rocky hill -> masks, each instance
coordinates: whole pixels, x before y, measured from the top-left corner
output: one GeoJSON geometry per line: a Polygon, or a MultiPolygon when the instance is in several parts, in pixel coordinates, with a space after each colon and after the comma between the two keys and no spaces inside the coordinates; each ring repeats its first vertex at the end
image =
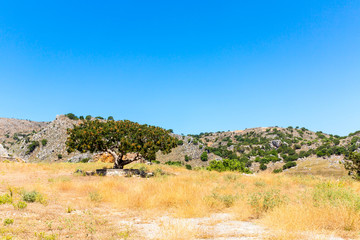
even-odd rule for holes
{"type": "Polygon", "coordinates": [[[178,137],[183,145],[178,146],[170,155],[158,155],[158,159],[162,162],[172,161],[179,161],[183,164],[189,164],[193,166],[200,166],[209,165],[208,161],[204,162],[199,159],[202,152],[207,152],[209,156],[209,160],[222,158],[233,159],[242,162],[253,171],[262,171],[260,170],[272,171],[276,169],[280,171],[287,168],[297,169],[301,172],[306,171],[313,162],[319,162],[319,166],[313,166],[312,169],[324,167],[324,160],[330,168],[335,168],[335,174],[339,173],[344,174],[343,159],[350,153],[356,151],[360,151],[360,133],[357,132],[344,137],[318,132],[313,132],[305,128],[291,127],[286,128],[274,127],[263,127],[249,129],[225,132],[207,133],[202,133],[197,135],[179,136],[178,137]]]}
{"type": "MultiPolygon", "coordinates": [[[[170,154],[164,155],[158,152],[156,160],[162,163],[180,165],[189,165],[193,167],[207,167],[212,160],[231,159],[241,162],[253,171],[265,170],[270,171],[290,168],[304,171],[308,168],[306,163],[309,159],[311,163],[318,162],[322,164],[327,161],[328,165],[343,170],[341,163],[347,155],[355,151],[360,151],[360,132],[352,133],[345,137],[311,131],[305,128],[291,127],[286,128],[274,127],[262,127],[235,131],[204,133],[186,136],[173,134],[178,138],[178,146],[170,154]]],[[[8,119],[0,118],[0,138],[3,146],[0,150],[2,156],[18,157],[27,161],[69,161],[73,162],[84,161],[96,158],[93,154],[67,153],[65,143],[67,136],[67,129],[72,128],[74,124],[79,124],[81,120],[73,120],[64,115],[59,115],[53,122],[34,122],[26,120],[8,119]]],[[[111,161],[110,156],[105,156],[106,161],[111,161]]]]}
{"type": "Polygon", "coordinates": [[[10,156],[18,157],[28,162],[35,161],[79,161],[85,158],[91,158],[92,154],[86,154],[74,153],[69,155],[66,150],[65,142],[67,137],[67,129],[72,128],[74,124],[78,124],[80,120],[72,120],[63,115],[58,115],[54,121],[45,123],[40,123],[32,122],[31,126],[28,122],[19,122],[12,119],[8,119],[7,124],[0,126],[4,129],[7,129],[9,125],[11,130],[12,128],[14,138],[10,140],[3,142],[3,144],[10,156]],[[21,131],[16,133],[14,129],[20,129],[21,131]],[[15,127],[11,127],[11,122],[14,122],[15,127]]]}

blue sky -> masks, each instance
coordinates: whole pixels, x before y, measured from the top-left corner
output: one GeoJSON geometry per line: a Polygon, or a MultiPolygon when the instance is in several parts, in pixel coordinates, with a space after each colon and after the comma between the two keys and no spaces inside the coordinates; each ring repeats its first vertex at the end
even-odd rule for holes
{"type": "Polygon", "coordinates": [[[344,135],[360,129],[360,1],[334,1],[330,0],[306,1],[133,1],[0,1],[0,117],[11,117],[41,121],[52,121],[56,115],[71,112],[77,115],[113,116],[117,119],[125,119],[174,129],[176,133],[196,133],[209,131],[232,130],[263,126],[298,126],[340,135],[344,135]]]}

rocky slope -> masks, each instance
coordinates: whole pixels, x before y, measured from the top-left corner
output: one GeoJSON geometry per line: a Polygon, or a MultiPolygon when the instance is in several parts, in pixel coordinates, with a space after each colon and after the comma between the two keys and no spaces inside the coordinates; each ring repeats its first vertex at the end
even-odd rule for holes
{"type": "Polygon", "coordinates": [[[92,154],[85,154],[73,153],[69,155],[66,150],[65,142],[67,137],[67,129],[72,127],[80,121],[72,120],[63,115],[58,115],[54,121],[42,124],[40,128],[36,125],[23,127],[30,133],[23,135],[16,132],[17,137],[16,142],[4,145],[8,148],[8,153],[16,157],[19,157],[28,162],[35,161],[73,161],[75,162],[85,158],[91,158],[92,154]],[[35,127],[32,130],[31,127],[35,127]]]}
{"type": "MultiPolygon", "coordinates": [[[[330,164],[338,166],[349,153],[360,150],[360,131],[345,137],[336,136],[319,132],[313,132],[304,128],[259,127],[251,129],[223,132],[203,133],[196,135],[183,136],[174,134],[179,140],[179,145],[170,154],[164,155],[158,152],[157,160],[163,163],[175,163],[197,167],[208,166],[211,160],[232,159],[242,162],[253,171],[265,170],[269,171],[282,168],[285,163],[292,162],[306,162],[307,159],[328,160],[330,164]],[[207,160],[201,161],[201,155],[205,152],[208,156],[207,160]]],[[[93,154],[67,153],[65,143],[67,136],[66,130],[81,122],[81,120],[72,120],[63,115],[59,115],[53,122],[34,122],[26,120],[8,119],[0,118],[0,138],[4,147],[0,149],[0,155],[5,156],[19,157],[27,161],[69,161],[74,162],[95,158],[93,154]]],[[[102,156],[107,161],[111,161],[110,156],[102,156]]]]}

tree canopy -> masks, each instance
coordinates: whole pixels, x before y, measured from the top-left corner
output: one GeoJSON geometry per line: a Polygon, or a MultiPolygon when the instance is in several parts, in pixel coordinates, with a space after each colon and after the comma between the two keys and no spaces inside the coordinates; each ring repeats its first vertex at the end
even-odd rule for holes
{"type": "Polygon", "coordinates": [[[73,129],[68,129],[68,138],[66,142],[67,150],[69,153],[77,150],[81,152],[85,152],[90,151],[91,153],[98,152],[109,152],[114,158],[114,168],[123,168],[124,165],[143,158],[149,160],[155,160],[155,156],[156,152],[161,151],[164,153],[170,153],[172,148],[177,147],[177,139],[170,135],[170,131],[164,129],[159,127],[136,123],[128,120],[116,121],[107,121],[96,120],[92,121],[83,121],[80,125],[75,125],[73,129]],[[129,153],[133,153],[134,157],[131,159],[125,159],[125,156],[129,153]]]}

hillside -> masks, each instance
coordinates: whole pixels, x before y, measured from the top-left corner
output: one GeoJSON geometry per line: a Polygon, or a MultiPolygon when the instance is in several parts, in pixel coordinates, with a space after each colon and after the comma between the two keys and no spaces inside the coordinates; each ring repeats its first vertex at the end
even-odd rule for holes
{"type": "MultiPolygon", "coordinates": [[[[173,135],[178,138],[178,145],[169,155],[157,154],[157,161],[171,165],[189,165],[193,168],[209,166],[210,162],[214,160],[231,159],[242,164],[254,172],[263,170],[270,171],[291,168],[290,172],[308,172],[326,168],[335,175],[340,175],[345,173],[342,162],[349,153],[360,150],[360,133],[356,132],[345,137],[311,131],[305,128],[293,127],[284,128],[276,127],[261,127],[250,129],[222,132],[201,133],[197,135],[173,135]]],[[[0,138],[4,147],[0,150],[3,156],[8,156],[18,157],[28,162],[37,161],[69,161],[74,162],[91,160],[99,158],[93,154],[67,153],[65,143],[67,136],[67,129],[72,128],[74,124],[79,124],[82,120],[59,114],[53,122],[35,122],[23,120],[0,118],[0,138]]],[[[105,157],[107,161],[111,161],[110,157],[105,157]]]]}
{"type": "Polygon", "coordinates": [[[301,172],[311,171],[311,168],[307,166],[315,162],[321,162],[318,167],[313,167],[313,169],[322,169],[330,166],[334,175],[342,175],[346,173],[342,164],[344,159],[350,152],[359,151],[360,147],[360,141],[359,132],[344,137],[318,132],[313,132],[305,128],[297,128],[263,127],[234,131],[210,133],[202,133],[198,135],[178,136],[182,144],[175,149],[173,154],[165,155],[159,154],[158,158],[161,162],[172,161],[179,161],[183,164],[189,164],[195,166],[200,166],[209,165],[208,161],[204,162],[199,159],[202,152],[207,152],[209,155],[209,160],[216,158],[234,159],[243,163],[253,171],[265,170],[270,171],[283,169],[285,164],[288,163],[284,169],[293,167],[298,162],[303,163],[291,170],[291,172],[298,170],[301,172]],[[185,161],[185,155],[192,156],[185,161]]]}
{"type": "Polygon", "coordinates": [[[70,119],[63,115],[58,115],[54,121],[46,123],[35,123],[31,125],[26,122],[20,122],[9,118],[6,125],[0,126],[5,129],[9,126],[12,130],[15,137],[9,140],[5,140],[3,144],[10,156],[18,157],[28,162],[37,161],[79,161],[85,158],[91,158],[92,154],[86,154],[74,153],[69,155],[66,150],[65,142],[67,137],[67,129],[73,127],[73,125],[79,123],[79,121],[70,119]],[[20,132],[14,132],[14,129],[20,129],[20,132]],[[15,127],[10,127],[13,122],[15,127]]]}

